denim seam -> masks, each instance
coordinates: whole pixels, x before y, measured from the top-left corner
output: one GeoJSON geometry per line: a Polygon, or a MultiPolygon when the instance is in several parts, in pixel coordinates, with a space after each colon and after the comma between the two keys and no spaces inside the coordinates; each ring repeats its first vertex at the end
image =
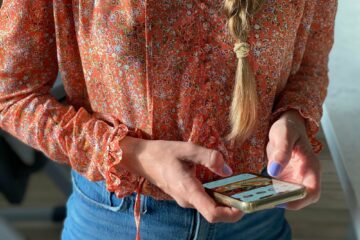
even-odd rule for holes
{"type": "Polygon", "coordinates": [[[112,197],[116,197],[117,198],[114,192],[110,192],[109,197],[110,206],[115,209],[112,210],[115,211],[125,211],[127,210],[130,203],[129,202],[129,196],[126,196],[121,199],[120,200],[120,204],[117,206],[115,206],[115,204],[112,198],[112,197]]]}
{"type": "Polygon", "coordinates": [[[196,213],[196,223],[194,231],[194,238],[192,239],[197,240],[202,239],[198,237],[201,237],[200,233],[202,225],[201,222],[201,216],[199,212],[197,210],[196,213]]]}
{"type": "Polygon", "coordinates": [[[142,214],[146,214],[147,212],[147,206],[148,196],[144,195],[141,195],[141,212],[142,214]]]}
{"type": "Polygon", "coordinates": [[[196,239],[195,238],[195,234],[196,236],[195,230],[196,232],[197,219],[196,210],[193,210],[193,213],[191,217],[191,222],[189,234],[187,239],[190,240],[196,239]]]}
{"type": "Polygon", "coordinates": [[[92,199],[85,194],[77,185],[77,183],[73,176],[72,175],[72,180],[74,184],[73,185],[75,189],[74,190],[79,193],[79,196],[90,203],[102,208],[112,211],[116,211],[120,210],[124,203],[124,199],[121,199],[121,201],[120,205],[116,207],[112,207],[102,203],[97,202],[97,201],[92,199]]]}
{"type": "Polygon", "coordinates": [[[208,233],[206,239],[208,240],[212,239],[210,240],[214,239],[215,236],[214,235],[215,224],[208,224],[209,228],[208,229],[208,233]]]}

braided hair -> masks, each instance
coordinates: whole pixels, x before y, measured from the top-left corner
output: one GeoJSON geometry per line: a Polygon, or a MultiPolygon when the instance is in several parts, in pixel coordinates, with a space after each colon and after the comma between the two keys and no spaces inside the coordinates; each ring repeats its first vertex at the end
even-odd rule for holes
{"type": "Polygon", "coordinates": [[[242,142],[244,142],[251,134],[255,127],[257,119],[257,95],[255,78],[248,61],[247,57],[250,50],[250,46],[247,42],[248,34],[250,30],[249,22],[249,18],[253,16],[260,8],[264,0],[224,0],[223,9],[227,18],[226,24],[232,37],[236,40],[234,50],[238,59],[237,67],[235,77],[235,83],[232,100],[230,111],[231,132],[225,137],[229,140],[235,138],[242,142]]]}

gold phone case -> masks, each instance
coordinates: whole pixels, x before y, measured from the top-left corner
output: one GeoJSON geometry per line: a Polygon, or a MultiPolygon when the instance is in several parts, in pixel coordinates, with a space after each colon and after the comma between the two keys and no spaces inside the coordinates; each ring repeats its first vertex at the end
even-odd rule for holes
{"type": "Polygon", "coordinates": [[[246,173],[215,181],[209,183],[203,184],[208,194],[214,198],[219,203],[240,209],[244,212],[249,213],[261,210],[275,207],[277,205],[296,200],[304,198],[306,195],[306,188],[303,186],[298,184],[286,182],[252,173],[246,173]],[[257,191],[265,195],[256,199],[250,199],[246,200],[245,197],[252,195],[252,193],[256,196],[257,192],[257,191]],[[240,197],[233,197],[238,196],[240,197]]]}

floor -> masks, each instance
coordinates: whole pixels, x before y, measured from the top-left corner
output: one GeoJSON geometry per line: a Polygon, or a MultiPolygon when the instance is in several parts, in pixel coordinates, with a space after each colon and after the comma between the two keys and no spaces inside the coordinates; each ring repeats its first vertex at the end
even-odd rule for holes
{"type": "Polygon", "coordinates": [[[350,216],[346,206],[344,197],[329,150],[322,131],[318,134],[320,139],[324,144],[324,148],[319,157],[321,161],[323,169],[322,182],[322,194],[319,202],[301,210],[302,211],[287,211],[287,217],[292,227],[294,240],[342,240],[347,239],[350,221],[350,216]]]}
{"type": "MultiPolygon", "coordinates": [[[[287,217],[292,227],[294,240],[337,240],[346,239],[348,232],[350,217],[345,205],[343,193],[329,152],[326,145],[320,155],[323,168],[322,196],[319,202],[300,211],[287,211],[287,217]]],[[[64,204],[66,200],[44,173],[37,173],[32,177],[27,195],[25,200],[21,207],[51,207],[64,204]]],[[[55,224],[47,222],[19,222],[11,224],[30,240],[46,240],[59,239],[62,226],[61,224],[55,224]]],[[[0,197],[0,209],[9,207],[1,195],[0,197]]],[[[319,135],[322,142],[326,142],[321,131],[319,135]]],[[[0,240],[6,240],[1,238],[0,234],[0,240]]]]}

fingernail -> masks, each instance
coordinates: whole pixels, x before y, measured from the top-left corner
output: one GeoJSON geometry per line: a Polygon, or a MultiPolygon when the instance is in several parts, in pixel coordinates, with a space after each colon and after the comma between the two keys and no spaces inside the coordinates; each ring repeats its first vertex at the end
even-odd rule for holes
{"type": "Polygon", "coordinates": [[[282,166],[278,163],[274,162],[270,165],[268,172],[271,176],[275,177],[280,174],[281,170],[282,170],[282,166]]]}
{"type": "Polygon", "coordinates": [[[283,204],[276,205],[276,208],[286,208],[287,206],[287,204],[285,203],[281,203],[283,204]]]}
{"type": "Polygon", "coordinates": [[[232,175],[233,173],[232,169],[230,167],[227,163],[224,163],[223,169],[223,173],[227,175],[232,175]]]}

